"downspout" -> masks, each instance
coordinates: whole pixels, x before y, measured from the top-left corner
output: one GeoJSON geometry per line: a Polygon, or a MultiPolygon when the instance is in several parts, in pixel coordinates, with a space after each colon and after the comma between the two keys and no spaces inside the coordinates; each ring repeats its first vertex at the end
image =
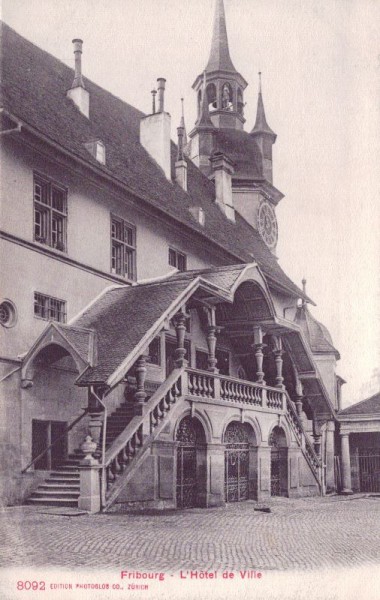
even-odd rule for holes
{"type": "Polygon", "coordinates": [[[103,401],[105,394],[102,399],[97,395],[94,389],[94,386],[90,386],[91,392],[94,396],[104,408],[103,430],[102,439],[102,453],[101,468],[102,472],[101,483],[101,508],[103,508],[105,504],[106,488],[106,482],[105,461],[106,439],[107,415],[107,406],[103,401]]]}

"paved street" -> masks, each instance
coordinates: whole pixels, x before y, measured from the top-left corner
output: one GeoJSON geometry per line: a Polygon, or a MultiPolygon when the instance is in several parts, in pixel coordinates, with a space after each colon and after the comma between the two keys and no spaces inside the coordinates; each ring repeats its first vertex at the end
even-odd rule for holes
{"type": "Polygon", "coordinates": [[[257,505],[252,502],[229,505],[225,508],[144,514],[75,515],[75,511],[67,509],[24,507],[7,508],[1,515],[2,534],[0,559],[3,566],[57,567],[111,570],[126,568],[130,569],[161,570],[174,573],[182,569],[225,570],[253,569],[272,570],[307,569],[337,566],[376,565],[380,564],[380,497],[355,496],[347,498],[337,497],[299,500],[277,499],[271,501],[271,514],[254,510],[257,505]]]}

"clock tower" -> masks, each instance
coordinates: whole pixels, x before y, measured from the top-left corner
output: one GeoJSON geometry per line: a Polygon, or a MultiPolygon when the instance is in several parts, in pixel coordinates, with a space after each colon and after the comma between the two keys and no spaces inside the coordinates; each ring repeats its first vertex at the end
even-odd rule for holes
{"type": "Polygon", "coordinates": [[[198,117],[194,127],[190,134],[186,152],[189,157],[208,177],[213,178],[212,163],[211,159],[214,154],[223,155],[233,165],[232,176],[232,196],[234,209],[244,217],[258,232],[270,250],[275,253],[278,236],[278,231],[275,208],[284,195],[273,185],[273,172],[272,149],[277,136],[269,126],[266,119],[261,84],[261,72],[259,76],[259,89],[255,124],[250,133],[244,130],[246,119],[244,97],[244,92],[248,83],[235,67],[230,56],[224,4],[223,0],[215,0],[215,10],[210,55],[204,72],[198,75],[193,85],[197,98],[198,117]]]}

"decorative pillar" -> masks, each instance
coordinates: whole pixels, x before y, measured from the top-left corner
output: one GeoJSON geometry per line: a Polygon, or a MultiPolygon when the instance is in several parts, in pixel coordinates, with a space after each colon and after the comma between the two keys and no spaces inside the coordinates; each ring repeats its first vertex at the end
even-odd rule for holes
{"type": "Polygon", "coordinates": [[[88,427],[91,438],[96,445],[96,456],[100,456],[100,448],[101,444],[100,442],[101,434],[103,423],[103,408],[98,399],[96,395],[103,395],[102,390],[98,389],[94,395],[89,388],[88,397],[88,407],[89,411],[90,419],[88,427]]]}
{"type": "Polygon", "coordinates": [[[341,454],[342,476],[342,494],[352,494],[351,471],[350,453],[349,440],[349,433],[341,432],[341,454]]]}
{"type": "Polygon", "coordinates": [[[296,397],[295,404],[298,416],[302,421],[303,405],[303,387],[301,382],[297,375],[296,377],[296,387],[295,389],[296,393],[296,397]]]}
{"type": "Polygon", "coordinates": [[[318,422],[313,418],[313,431],[314,449],[318,457],[321,458],[321,438],[320,423],[318,422]]]}
{"type": "Polygon", "coordinates": [[[207,317],[208,322],[207,333],[206,337],[208,348],[208,370],[217,374],[219,371],[216,366],[217,364],[217,360],[215,355],[216,351],[216,347],[217,335],[220,330],[216,325],[215,306],[207,307],[206,306],[205,310],[207,317]]]}
{"type": "Polygon", "coordinates": [[[326,493],[331,493],[335,491],[335,460],[334,462],[335,454],[335,425],[334,421],[328,421],[326,424],[326,450],[325,454],[326,470],[326,493]]]}
{"type": "Polygon", "coordinates": [[[254,329],[254,342],[253,347],[255,351],[255,356],[257,368],[256,376],[257,378],[257,383],[264,385],[266,384],[264,377],[265,375],[263,371],[263,356],[264,358],[263,350],[264,346],[263,341],[263,332],[260,326],[254,329]]]}
{"type": "Polygon", "coordinates": [[[92,440],[91,436],[87,436],[81,448],[85,455],[83,459],[80,463],[80,495],[78,499],[78,508],[93,513],[99,512],[101,507],[100,494],[99,470],[100,466],[98,460],[93,456],[96,449],[96,443],[92,440]]]}
{"type": "Polygon", "coordinates": [[[184,344],[185,340],[186,325],[186,321],[187,315],[181,311],[176,314],[174,318],[174,323],[176,332],[177,340],[177,348],[175,352],[175,367],[179,368],[187,365],[187,360],[185,359],[186,351],[184,344]]]}
{"type": "Polygon", "coordinates": [[[146,356],[142,355],[138,359],[136,365],[135,371],[136,377],[136,390],[134,398],[137,404],[142,405],[145,403],[146,396],[145,387],[145,382],[147,370],[146,365],[146,356]]]}
{"type": "Polygon", "coordinates": [[[284,389],[282,372],[283,362],[282,357],[283,353],[282,340],[280,336],[273,336],[272,341],[273,345],[272,350],[275,357],[276,371],[276,387],[284,389]]]}

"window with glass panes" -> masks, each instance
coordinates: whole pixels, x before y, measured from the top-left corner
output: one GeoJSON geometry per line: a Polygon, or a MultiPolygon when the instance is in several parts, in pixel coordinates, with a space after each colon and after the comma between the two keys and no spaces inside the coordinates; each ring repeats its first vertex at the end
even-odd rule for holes
{"type": "Polygon", "coordinates": [[[187,267],[187,259],[186,255],[172,248],[169,248],[169,265],[174,267],[178,269],[178,270],[182,272],[186,271],[187,267]]]}
{"type": "Polygon", "coordinates": [[[111,272],[115,274],[121,275],[130,279],[134,279],[136,275],[135,270],[135,259],[136,245],[135,241],[136,235],[134,227],[122,219],[114,217],[111,217],[111,272]]]}
{"type": "Polygon", "coordinates": [[[64,188],[49,180],[45,179],[38,175],[34,175],[34,237],[35,241],[48,245],[60,251],[66,251],[67,239],[66,231],[67,227],[67,192],[64,188]]]}
{"type": "Polygon", "coordinates": [[[34,316],[46,320],[52,320],[64,323],[66,322],[66,302],[62,300],[36,292],[34,294],[34,316]]]}

